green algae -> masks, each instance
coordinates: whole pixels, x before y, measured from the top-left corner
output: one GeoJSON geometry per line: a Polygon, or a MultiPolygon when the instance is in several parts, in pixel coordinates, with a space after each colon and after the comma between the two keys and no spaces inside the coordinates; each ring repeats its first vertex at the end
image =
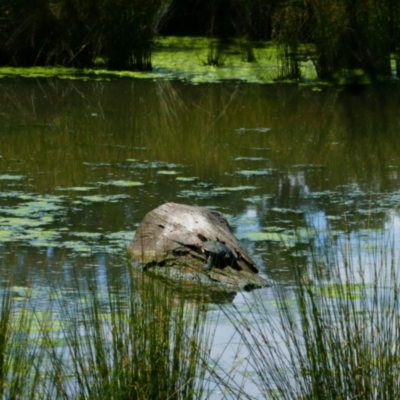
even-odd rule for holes
{"type": "Polygon", "coordinates": [[[97,189],[97,187],[87,187],[84,186],[80,187],[71,187],[65,188],[57,187],[56,190],[65,191],[69,191],[84,192],[92,190],[97,189]]]}
{"type": "Polygon", "coordinates": [[[7,217],[1,217],[0,215],[0,226],[4,228],[5,227],[10,227],[14,229],[17,229],[22,227],[26,228],[27,227],[38,227],[43,225],[47,225],[49,222],[47,218],[29,218],[7,217]]]}
{"type": "Polygon", "coordinates": [[[237,157],[233,159],[236,161],[262,161],[267,160],[266,158],[262,157],[237,157]]]}
{"type": "Polygon", "coordinates": [[[246,128],[243,127],[236,129],[235,133],[242,134],[251,132],[266,133],[268,132],[272,129],[270,128],[265,127],[251,128],[246,128]]]}
{"type": "Polygon", "coordinates": [[[177,181],[188,182],[192,182],[197,180],[199,178],[197,177],[177,177],[176,179],[177,181]]]}
{"type": "Polygon", "coordinates": [[[182,165],[174,163],[167,162],[161,161],[156,161],[158,160],[153,161],[145,160],[141,162],[135,160],[131,160],[129,164],[129,168],[142,169],[156,169],[160,168],[171,169],[177,168],[182,166],[182,165]]]}
{"type": "Polygon", "coordinates": [[[244,198],[243,200],[250,203],[257,204],[262,204],[271,199],[275,196],[273,195],[254,195],[256,196],[248,197],[244,198]]]}
{"type": "Polygon", "coordinates": [[[296,209],[282,208],[278,207],[274,207],[270,210],[273,211],[277,213],[286,214],[304,214],[304,210],[296,209]]]}
{"type": "Polygon", "coordinates": [[[270,175],[277,170],[270,168],[266,168],[268,169],[252,170],[240,170],[236,171],[236,174],[243,175],[248,177],[255,176],[265,176],[270,175]]]}
{"type": "Polygon", "coordinates": [[[293,241],[294,240],[294,236],[281,233],[271,232],[253,231],[255,232],[246,232],[239,235],[243,239],[247,239],[251,241],[268,241],[277,242],[288,243],[293,241]]]}
{"type": "Polygon", "coordinates": [[[191,190],[187,189],[189,190],[183,190],[179,192],[178,197],[189,198],[195,198],[206,199],[211,198],[222,195],[225,193],[223,191],[219,191],[213,190],[215,191],[208,190],[210,191],[198,190],[191,190]]]}
{"type": "Polygon", "coordinates": [[[2,174],[4,175],[0,175],[0,180],[4,180],[7,181],[11,180],[15,180],[19,181],[25,178],[26,177],[22,175],[18,175],[2,174]]]}
{"type": "Polygon", "coordinates": [[[218,192],[232,192],[249,190],[253,190],[257,188],[258,187],[252,186],[234,186],[232,187],[222,187],[214,188],[213,191],[218,192]]]}
{"type": "MultiPolygon", "coordinates": [[[[10,208],[5,211],[8,215],[9,214],[20,217],[29,217],[33,215],[42,214],[47,214],[51,212],[56,212],[64,211],[64,207],[56,204],[51,201],[44,201],[39,199],[38,201],[28,202],[30,203],[24,203],[20,205],[15,208],[10,208]]],[[[42,218],[51,218],[48,215],[42,218]]]]}
{"type": "Polygon", "coordinates": [[[156,172],[158,173],[156,174],[165,175],[178,175],[180,172],[173,170],[161,170],[156,172]]]}
{"type": "Polygon", "coordinates": [[[94,232],[71,232],[71,236],[72,235],[79,237],[93,239],[100,239],[102,236],[102,234],[94,232]]]}
{"type": "Polygon", "coordinates": [[[113,181],[103,182],[99,182],[99,185],[110,185],[122,187],[127,187],[142,186],[144,185],[142,182],[125,180],[111,180],[113,181]]]}
{"type": "Polygon", "coordinates": [[[81,198],[83,201],[95,203],[109,202],[113,203],[118,202],[123,199],[129,198],[129,195],[123,194],[118,194],[116,195],[102,195],[82,196],[81,198]]]}
{"type": "MultiPolygon", "coordinates": [[[[0,78],[11,77],[34,78],[43,78],[56,77],[60,79],[90,81],[102,80],[106,81],[114,78],[183,80],[193,84],[228,81],[240,81],[254,83],[274,83],[280,72],[279,52],[277,46],[271,43],[259,43],[254,50],[257,62],[243,62],[240,47],[240,42],[233,43],[223,54],[224,64],[218,67],[205,65],[209,51],[211,39],[198,37],[162,37],[157,40],[157,45],[152,55],[153,70],[149,72],[123,71],[111,71],[99,68],[87,68],[83,69],[56,67],[38,67],[20,68],[0,67],[0,78]]],[[[306,79],[316,79],[315,70],[311,62],[300,62],[302,74],[306,79]]]]}

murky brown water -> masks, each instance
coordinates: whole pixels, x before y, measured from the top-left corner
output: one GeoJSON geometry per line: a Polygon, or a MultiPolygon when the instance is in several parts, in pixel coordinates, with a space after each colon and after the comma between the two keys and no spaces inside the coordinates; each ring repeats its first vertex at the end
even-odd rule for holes
{"type": "Polygon", "coordinates": [[[284,283],[291,279],[291,257],[306,257],[311,246],[322,241],[327,230],[368,235],[386,228],[389,221],[397,220],[400,201],[399,179],[400,151],[400,98],[396,85],[371,87],[358,92],[326,88],[316,91],[311,88],[288,85],[260,85],[229,83],[190,85],[178,82],[127,80],[122,79],[106,82],[65,81],[54,79],[3,79],[0,83],[0,223],[1,268],[16,273],[22,283],[45,270],[82,268],[90,259],[104,268],[123,263],[123,248],[131,240],[136,227],[146,213],[167,200],[218,209],[227,215],[236,233],[259,265],[262,274],[284,283]]]}

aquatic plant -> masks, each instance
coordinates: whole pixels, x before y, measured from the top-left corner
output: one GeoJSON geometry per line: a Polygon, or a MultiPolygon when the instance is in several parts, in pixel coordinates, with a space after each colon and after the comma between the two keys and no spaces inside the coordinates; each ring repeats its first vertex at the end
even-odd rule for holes
{"type": "Polygon", "coordinates": [[[3,398],[33,398],[33,393],[29,389],[39,387],[41,378],[38,367],[43,361],[40,345],[34,340],[28,340],[33,332],[32,326],[33,322],[29,309],[29,304],[24,299],[17,301],[13,298],[13,292],[9,286],[7,290],[2,290],[0,304],[0,396],[3,398]]]}
{"type": "Polygon", "coordinates": [[[268,304],[260,298],[250,305],[250,317],[233,306],[224,307],[224,312],[230,319],[248,350],[246,373],[267,397],[286,399],[328,399],[351,398],[373,399],[378,398],[399,398],[399,350],[400,320],[398,314],[398,303],[400,291],[396,250],[393,241],[387,237],[371,250],[365,250],[360,243],[352,243],[345,234],[338,242],[332,239],[318,250],[313,251],[307,261],[302,262],[295,258],[293,264],[295,275],[292,287],[276,286],[272,294],[277,308],[272,314],[268,304]]]}
{"type": "Polygon", "coordinates": [[[83,285],[77,281],[79,301],[71,307],[71,301],[64,297],[59,303],[61,317],[65,322],[63,332],[66,350],[61,353],[53,349],[51,357],[51,381],[59,383],[54,387],[56,398],[67,398],[72,392],[79,398],[148,399],[187,399],[200,398],[206,388],[204,384],[205,362],[210,346],[210,336],[205,323],[205,314],[202,310],[201,294],[199,303],[187,301],[183,294],[157,280],[136,276],[131,272],[126,282],[117,279],[110,283],[105,294],[95,279],[86,280],[83,285]]]}
{"type": "Polygon", "coordinates": [[[200,291],[189,300],[184,294],[183,287],[170,287],[156,279],[149,279],[137,272],[129,271],[123,278],[108,276],[105,286],[94,273],[77,274],[69,284],[52,279],[51,288],[40,290],[10,286],[2,290],[0,309],[0,394],[5,398],[65,399],[69,398],[124,399],[193,399],[202,397],[208,386],[205,376],[212,337],[209,330],[210,326],[205,323],[204,300],[200,291]]]}

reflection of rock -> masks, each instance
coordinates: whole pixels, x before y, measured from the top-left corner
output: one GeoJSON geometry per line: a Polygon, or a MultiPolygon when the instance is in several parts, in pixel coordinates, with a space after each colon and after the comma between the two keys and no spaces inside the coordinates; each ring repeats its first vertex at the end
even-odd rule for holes
{"type": "Polygon", "coordinates": [[[224,287],[249,289],[265,286],[269,283],[259,276],[257,267],[234,235],[226,219],[221,213],[197,207],[173,203],[166,203],[147,214],[137,230],[135,237],[129,246],[129,250],[133,257],[143,265],[145,269],[156,269],[158,273],[165,275],[173,279],[179,279],[211,285],[219,285],[224,287]],[[205,241],[215,241],[223,243],[229,248],[234,256],[234,261],[229,265],[220,262],[207,271],[202,271],[207,256],[203,246],[205,241]]]}

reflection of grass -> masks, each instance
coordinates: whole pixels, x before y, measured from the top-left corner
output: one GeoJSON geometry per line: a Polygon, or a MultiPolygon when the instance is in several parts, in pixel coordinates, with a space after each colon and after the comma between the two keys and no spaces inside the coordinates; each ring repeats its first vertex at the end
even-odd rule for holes
{"type": "MultiPolygon", "coordinates": [[[[225,312],[232,322],[249,352],[248,362],[249,374],[254,382],[267,397],[286,399],[372,399],[380,398],[391,399],[399,398],[400,382],[398,345],[400,337],[400,320],[398,312],[399,286],[400,281],[396,263],[395,249],[388,249],[383,241],[371,257],[371,252],[362,253],[362,247],[350,246],[345,241],[339,248],[339,252],[332,255],[333,243],[328,243],[320,255],[314,254],[301,264],[293,265],[295,273],[295,285],[293,289],[277,287],[273,290],[277,308],[273,316],[266,302],[259,298],[255,305],[251,303],[251,315],[253,322],[249,321],[249,317],[236,308],[226,308],[225,312]]],[[[293,258],[293,263],[302,261],[293,258]]]]}

